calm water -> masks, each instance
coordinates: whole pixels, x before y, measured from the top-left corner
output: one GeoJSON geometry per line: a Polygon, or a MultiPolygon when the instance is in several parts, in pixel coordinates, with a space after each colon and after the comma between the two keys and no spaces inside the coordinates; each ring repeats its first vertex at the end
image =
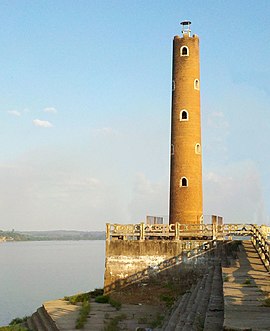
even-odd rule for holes
{"type": "Polygon", "coordinates": [[[103,286],[103,279],[105,260],[105,241],[50,241],[46,242],[26,242],[0,243],[0,326],[9,323],[13,318],[28,315],[32,313],[45,301],[61,298],[66,295],[70,295],[91,290],[95,288],[103,286]]]}

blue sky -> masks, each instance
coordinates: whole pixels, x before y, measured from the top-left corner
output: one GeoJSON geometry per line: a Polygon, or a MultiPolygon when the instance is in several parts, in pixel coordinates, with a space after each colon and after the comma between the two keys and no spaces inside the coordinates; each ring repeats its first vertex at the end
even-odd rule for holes
{"type": "Polygon", "coordinates": [[[168,215],[172,38],[181,32],[180,21],[187,19],[192,21],[192,32],[199,35],[201,56],[201,95],[204,191],[204,213],[224,215],[226,221],[253,221],[269,224],[270,204],[269,164],[270,116],[270,86],[268,82],[270,51],[270,1],[265,1],[109,1],[0,1],[1,28],[0,123],[1,152],[0,157],[0,204],[1,216],[0,229],[38,230],[55,229],[104,230],[106,222],[132,223],[143,221],[146,215],[168,215]]]}

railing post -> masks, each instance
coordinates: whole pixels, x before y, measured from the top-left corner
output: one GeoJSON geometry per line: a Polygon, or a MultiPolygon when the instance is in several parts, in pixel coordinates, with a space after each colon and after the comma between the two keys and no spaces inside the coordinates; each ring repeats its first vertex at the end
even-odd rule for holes
{"type": "Polygon", "coordinates": [[[106,223],[106,240],[109,241],[110,241],[110,223],[106,223]]]}
{"type": "Polygon", "coordinates": [[[216,233],[217,221],[217,217],[216,215],[212,215],[212,232],[213,240],[217,239],[216,238],[216,233]]]}
{"type": "Polygon", "coordinates": [[[177,221],[175,224],[175,240],[179,240],[179,224],[177,221]]]}
{"type": "Polygon", "coordinates": [[[140,225],[140,240],[144,240],[145,239],[145,235],[144,222],[141,222],[140,225]]]}

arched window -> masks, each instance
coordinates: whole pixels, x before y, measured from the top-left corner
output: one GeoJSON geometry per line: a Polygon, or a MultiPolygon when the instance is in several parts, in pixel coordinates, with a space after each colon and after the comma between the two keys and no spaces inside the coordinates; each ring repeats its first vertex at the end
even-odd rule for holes
{"type": "Polygon", "coordinates": [[[174,155],[174,146],[175,145],[171,144],[171,155],[174,155]]]}
{"type": "Polygon", "coordinates": [[[180,187],[188,187],[188,179],[185,177],[181,177],[180,182],[180,187]]]}
{"type": "Polygon", "coordinates": [[[198,142],[195,146],[195,153],[197,154],[201,154],[201,147],[199,143],[198,142]]]}
{"type": "Polygon", "coordinates": [[[200,90],[200,81],[197,79],[195,79],[194,82],[194,89],[199,90],[200,90]]]}
{"type": "Polygon", "coordinates": [[[180,49],[180,55],[183,56],[189,56],[189,50],[187,46],[182,46],[180,49]]]}
{"type": "Polygon", "coordinates": [[[173,79],[172,84],[172,91],[176,90],[175,89],[175,81],[173,79]]]}
{"type": "Polygon", "coordinates": [[[189,118],[188,111],[184,109],[180,111],[180,121],[188,121],[189,118]]]}

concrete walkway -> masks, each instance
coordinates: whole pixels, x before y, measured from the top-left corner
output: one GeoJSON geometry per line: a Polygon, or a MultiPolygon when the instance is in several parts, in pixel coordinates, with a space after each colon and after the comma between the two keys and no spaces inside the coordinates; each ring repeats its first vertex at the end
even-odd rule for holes
{"type": "Polygon", "coordinates": [[[238,253],[238,259],[233,266],[222,268],[224,283],[223,282],[224,300],[224,330],[228,330],[263,331],[270,330],[270,307],[264,307],[265,300],[270,294],[270,276],[263,265],[251,241],[243,241],[243,245],[239,245],[240,249],[238,253]]]}
{"type": "MultiPolygon", "coordinates": [[[[97,303],[92,299],[90,303],[90,312],[85,325],[83,329],[91,331],[104,331],[105,326],[112,320],[116,318],[120,318],[119,325],[119,330],[133,331],[138,327],[145,328],[150,322],[155,320],[157,315],[161,314],[162,312],[159,307],[139,304],[137,305],[123,304],[121,309],[118,311],[109,304],[101,304],[97,303]]],[[[43,305],[47,313],[54,322],[58,330],[62,331],[75,331],[76,320],[79,315],[80,305],[74,305],[70,304],[62,299],[46,302],[43,305]]],[[[42,331],[41,329],[37,328],[38,331],[42,331]]]]}
{"type": "Polygon", "coordinates": [[[46,310],[48,314],[55,323],[56,326],[58,330],[68,330],[70,331],[75,330],[76,320],[78,318],[79,314],[80,306],[78,305],[74,305],[70,304],[66,301],[60,299],[58,300],[50,301],[43,304],[44,309],[46,310]]]}

